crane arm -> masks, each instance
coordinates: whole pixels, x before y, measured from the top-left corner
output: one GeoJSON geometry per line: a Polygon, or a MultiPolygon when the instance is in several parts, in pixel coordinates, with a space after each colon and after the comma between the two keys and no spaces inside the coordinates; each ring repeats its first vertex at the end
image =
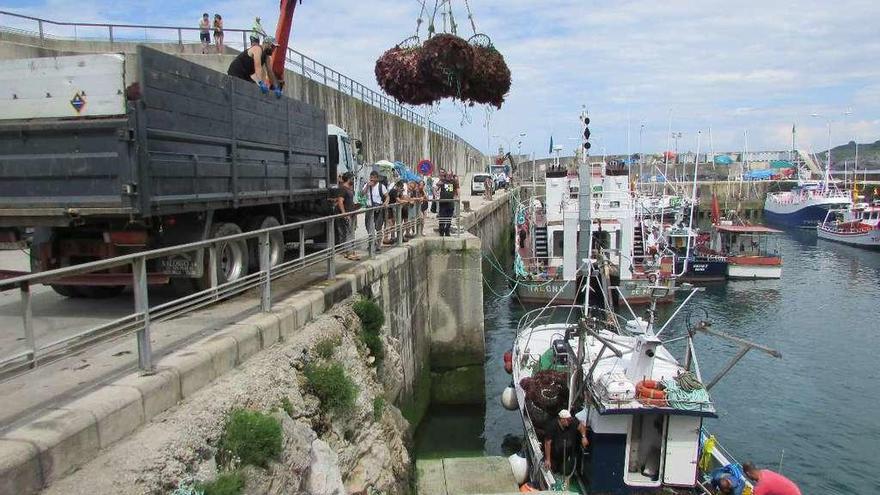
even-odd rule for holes
{"type": "Polygon", "coordinates": [[[278,46],[272,56],[272,65],[271,69],[279,81],[283,83],[285,62],[289,44],[290,35],[292,27],[294,13],[297,3],[301,4],[302,0],[281,0],[280,5],[280,13],[275,35],[276,42],[278,46]]]}

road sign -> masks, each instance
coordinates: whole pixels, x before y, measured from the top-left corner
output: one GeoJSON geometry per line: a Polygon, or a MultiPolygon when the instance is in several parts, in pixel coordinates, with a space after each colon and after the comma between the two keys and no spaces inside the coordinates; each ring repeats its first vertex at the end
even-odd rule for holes
{"type": "Polygon", "coordinates": [[[418,170],[421,175],[428,176],[432,174],[434,167],[432,162],[427,159],[423,159],[425,160],[420,161],[418,165],[418,170]]]}

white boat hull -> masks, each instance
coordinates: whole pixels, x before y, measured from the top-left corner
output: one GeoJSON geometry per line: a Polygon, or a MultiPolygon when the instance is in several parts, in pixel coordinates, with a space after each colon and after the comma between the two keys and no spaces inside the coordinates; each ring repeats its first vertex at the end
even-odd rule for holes
{"type": "Polygon", "coordinates": [[[880,230],[875,229],[864,233],[840,233],[831,231],[824,229],[820,226],[817,230],[817,234],[819,238],[842,243],[854,246],[875,249],[880,249],[880,230]]]}
{"type": "Polygon", "coordinates": [[[760,265],[728,264],[728,278],[735,279],[780,279],[782,274],[782,265],[760,265]]]}

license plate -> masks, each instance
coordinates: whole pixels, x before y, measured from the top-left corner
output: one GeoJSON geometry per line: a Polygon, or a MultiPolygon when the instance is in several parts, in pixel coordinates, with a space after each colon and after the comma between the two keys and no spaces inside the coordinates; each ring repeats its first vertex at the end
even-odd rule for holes
{"type": "Polygon", "coordinates": [[[199,256],[192,254],[179,254],[166,258],[162,258],[159,262],[159,269],[161,273],[169,275],[182,275],[192,277],[198,277],[202,276],[202,264],[199,256]]]}

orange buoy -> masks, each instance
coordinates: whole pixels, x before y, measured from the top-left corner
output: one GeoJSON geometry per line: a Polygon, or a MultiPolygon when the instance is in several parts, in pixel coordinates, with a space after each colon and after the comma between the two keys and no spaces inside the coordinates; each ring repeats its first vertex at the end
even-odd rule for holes
{"type": "Polygon", "coordinates": [[[666,391],[662,389],[662,385],[658,381],[652,380],[643,380],[636,385],[637,398],[654,399],[662,400],[665,402],[667,395],[666,391]]]}

